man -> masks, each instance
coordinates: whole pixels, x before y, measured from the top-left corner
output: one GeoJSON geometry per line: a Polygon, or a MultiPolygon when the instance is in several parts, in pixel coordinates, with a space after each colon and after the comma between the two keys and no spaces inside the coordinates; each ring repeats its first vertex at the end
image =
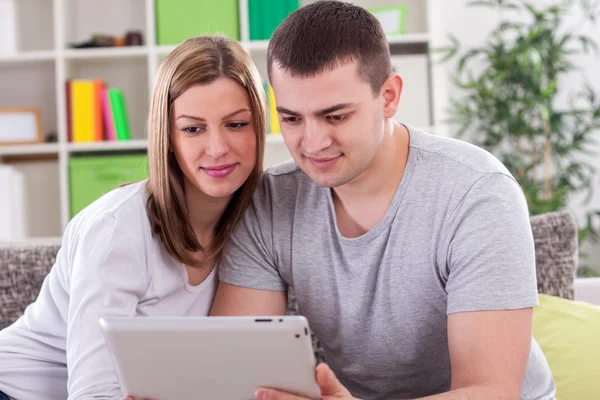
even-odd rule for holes
{"type": "MultiPolygon", "coordinates": [[[[555,399],[555,385],[543,354],[532,336],[532,307],[537,304],[534,248],[525,197],[510,173],[490,153],[456,140],[440,138],[394,122],[404,83],[399,75],[392,73],[388,43],[377,20],[362,8],[337,1],[320,1],[300,9],[289,16],[274,33],[268,49],[269,76],[276,95],[283,137],[295,161],[268,170],[252,205],[237,230],[220,266],[221,283],[213,308],[212,315],[274,315],[286,312],[286,286],[294,286],[301,311],[323,344],[327,365],[318,366],[316,376],[325,399],[365,398],[490,399],[555,399]]],[[[259,399],[293,399],[297,397],[261,388],[256,392],[259,399]]]]}

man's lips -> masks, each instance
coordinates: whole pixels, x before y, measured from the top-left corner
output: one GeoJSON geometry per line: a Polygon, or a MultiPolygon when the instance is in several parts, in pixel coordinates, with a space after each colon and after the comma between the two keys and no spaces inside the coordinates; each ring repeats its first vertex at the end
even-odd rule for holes
{"type": "Polygon", "coordinates": [[[340,156],[332,157],[326,157],[328,158],[322,157],[318,158],[314,157],[307,157],[312,164],[318,168],[319,168],[323,169],[328,168],[336,164],[336,162],[340,159],[342,155],[338,155],[340,156]]]}

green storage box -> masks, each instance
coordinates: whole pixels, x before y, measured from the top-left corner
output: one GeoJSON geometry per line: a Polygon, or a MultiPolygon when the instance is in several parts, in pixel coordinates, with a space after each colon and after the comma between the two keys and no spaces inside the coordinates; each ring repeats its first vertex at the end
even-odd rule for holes
{"type": "Polygon", "coordinates": [[[156,22],[156,44],[161,45],[169,45],[178,44],[187,39],[195,36],[221,34],[235,40],[240,40],[239,17],[239,0],[155,0],[156,22]]]}
{"type": "Polygon", "coordinates": [[[138,155],[119,155],[70,157],[69,161],[70,197],[70,212],[71,218],[94,201],[122,184],[142,180],[149,176],[148,160],[145,154],[138,155]]]}

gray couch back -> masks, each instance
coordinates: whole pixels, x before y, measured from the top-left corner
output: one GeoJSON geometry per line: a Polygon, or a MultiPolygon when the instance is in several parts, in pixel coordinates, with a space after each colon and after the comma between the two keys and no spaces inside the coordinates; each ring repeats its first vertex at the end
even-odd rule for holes
{"type": "MultiPolygon", "coordinates": [[[[568,213],[549,213],[543,215],[531,217],[531,222],[535,243],[537,279],[539,292],[571,299],[574,297],[574,282],[578,261],[577,227],[574,219],[568,213]]],[[[59,246],[37,246],[0,247],[0,329],[9,325],[17,319],[24,311],[27,306],[34,301],[38,294],[43,281],[55,262],[59,246]]],[[[299,313],[293,290],[290,288],[288,309],[288,313],[293,314],[299,313]]]]}

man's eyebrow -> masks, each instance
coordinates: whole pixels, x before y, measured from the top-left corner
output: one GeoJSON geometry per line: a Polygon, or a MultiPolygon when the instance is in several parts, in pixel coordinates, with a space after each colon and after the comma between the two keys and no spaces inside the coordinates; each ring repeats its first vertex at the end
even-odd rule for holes
{"type": "MultiPolygon", "coordinates": [[[[177,116],[176,120],[184,118],[200,121],[204,122],[206,121],[205,119],[201,117],[184,114],[177,116]]],[[[240,113],[245,112],[250,112],[250,110],[246,108],[242,108],[242,109],[237,110],[223,117],[223,119],[226,119],[234,116],[240,113]]]]}
{"type": "Polygon", "coordinates": [[[328,108],[317,111],[314,114],[317,116],[322,116],[336,112],[336,111],[350,107],[354,105],[353,103],[340,103],[328,108]]]}
{"type": "Polygon", "coordinates": [[[289,110],[285,108],[281,107],[278,106],[277,109],[278,113],[281,113],[290,115],[299,117],[300,115],[299,113],[289,110]]]}
{"type": "MultiPolygon", "coordinates": [[[[341,103],[315,112],[314,111],[314,115],[319,116],[323,116],[354,105],[353,103],[341,103]]],[[[298,113],[282,107],[277,107],[277,111],[280,113],[286,114],[298,117],[302,116],[298,113]]]]}

